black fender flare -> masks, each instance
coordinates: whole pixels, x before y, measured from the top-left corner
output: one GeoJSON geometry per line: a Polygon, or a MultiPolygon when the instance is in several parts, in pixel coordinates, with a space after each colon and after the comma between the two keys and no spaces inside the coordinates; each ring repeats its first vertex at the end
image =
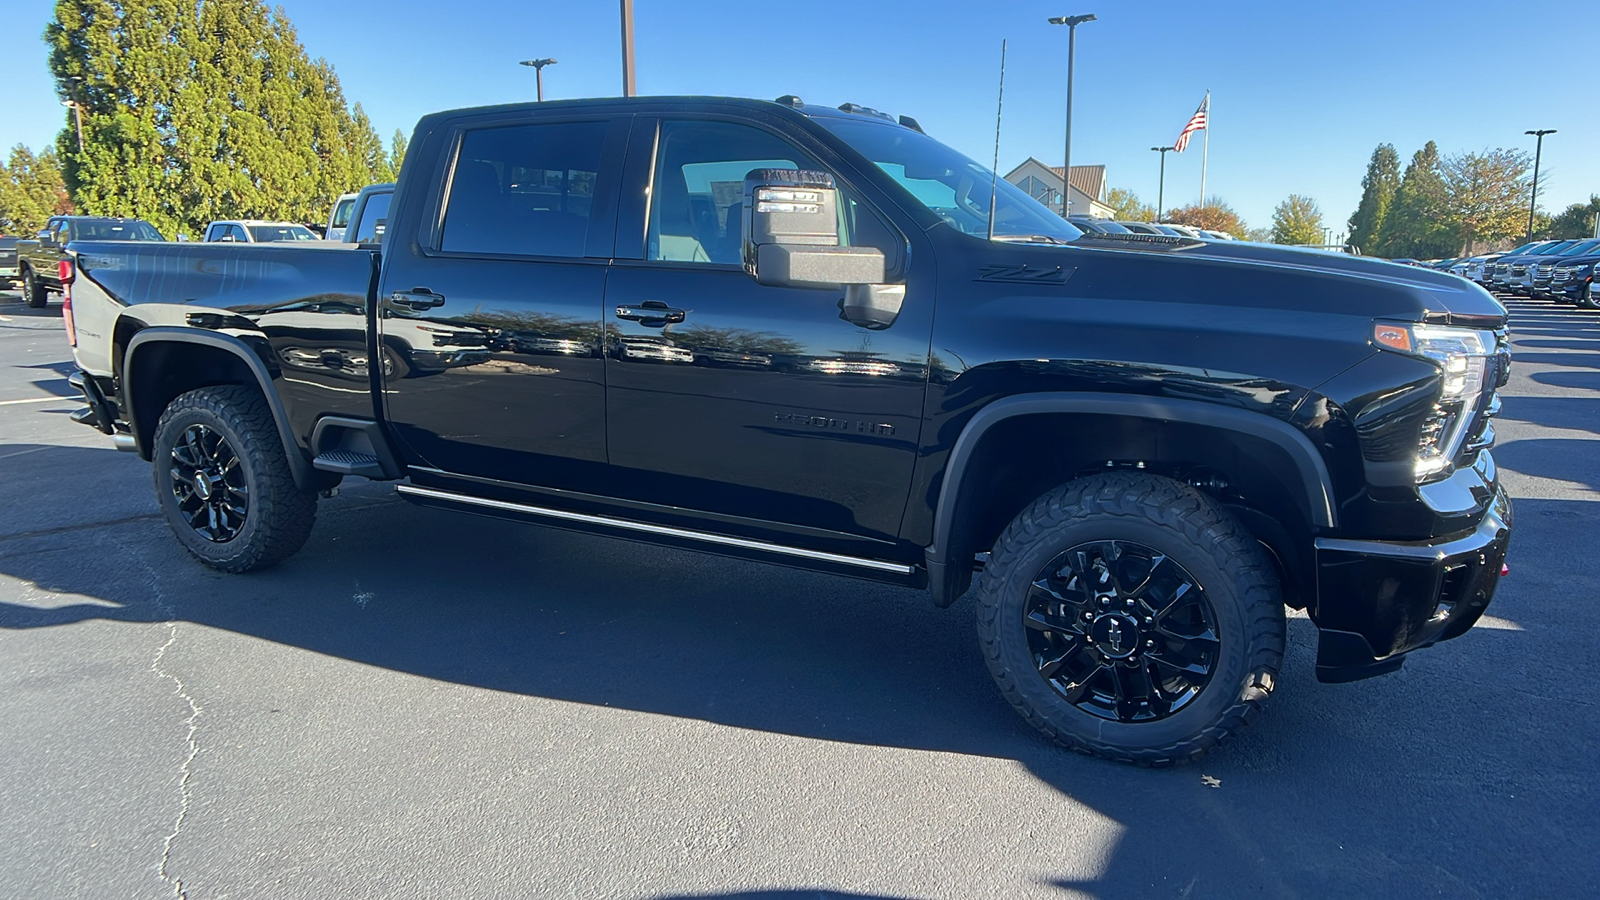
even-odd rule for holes
{"type": "MultiPolygon", "coordinates": [[[[133,401],[137,387],[133,362],[142,346],[157,343],[182,343],[202,345],[223,350],[238,357],[255,378],[271,412],[297,486],[304,490],[318,487],[318,479],[294,435],[280,397],[274,387],[272,377],[261,357],[239,338],[217,332],[173,326],[151,326],[140,330],[131,339],[123,356],[122,391],[127,400],[124,412],[136,441],[141,433],[137,417],[137,405],[133,401]]],[[[151,458],[151,450],[140,441],[139,455],[147,461],[151,458]]]]}
{"type": "Polygon", "coordinates": [[[971,571],[971,560],[952,560],[952,534],[956,525],[956,508],[966,467],[985,433],[998,423],[1019,416],[1057,413],[1115,415],[1194,424],[1230,431],[1267,441],[1282,450],[1294,464],[1302,482],[1299,500],[1313,527],[1330,528],[1336,525],[1334,485],[1323,458],[1305,434],[1288,423],[1260,413],[1193,400],[1137,395],[1072,392],[1043,392],[1000,398],[979,409],[966,424],[949,453],[935,507],[933,538],[924,555],[934,602],[941,607],[953,602],[966,574],[971,571]]]}

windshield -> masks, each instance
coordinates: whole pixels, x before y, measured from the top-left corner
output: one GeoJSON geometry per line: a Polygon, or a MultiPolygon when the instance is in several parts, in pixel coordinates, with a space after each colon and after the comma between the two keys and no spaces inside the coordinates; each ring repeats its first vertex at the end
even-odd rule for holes
{"type": "Polygon", "coordinates": [[[260,242],[303,241],[317,240],[316,235],[304,226],[292,225],[248,225],[253,241],[260,242]]]}
{"type": "Polygon", "coordinates": [[[345,228],[348,224],[351,212],[355,202],[356,197],[349,197],[338,201],[335,208],[330,225],[334,228],[345,228]]]}
{"type": "Polygon", "coordinates": [[[994,233],[996,237],[1034,237],[1050,241],[1069,242],[1081,237],[1083,233],[1011,183],[996,177],[987,169],[924,134],[898,125],[820,115],[814,119],[860,152],[907,190],[914,198],[960,232],[977,236],[988,236],[991,183],[996,186],[994,201],[994,233]]]}
{"type": "Polygon", "coordinates": [[[140,220],[78,220],[72,227],[72,240],[123,241],[162,241],[163,237],[149,224],[140,220]]]}
{"type": "Polygon", "coordinates": [[[1590,240],[1581,242],[1562,251],[1560,255],[1567,256],[1583,254],[1594,252],[1598,248],[1600,248],[1600,240],[1590,240]]]}
{"type": "Polygon", "coordinates": [[[1572,246],[1576,242],[1570,241],[1560,241],[1531,251],[1530,255],[1546,255],[1563,251],[1572,246]]]}

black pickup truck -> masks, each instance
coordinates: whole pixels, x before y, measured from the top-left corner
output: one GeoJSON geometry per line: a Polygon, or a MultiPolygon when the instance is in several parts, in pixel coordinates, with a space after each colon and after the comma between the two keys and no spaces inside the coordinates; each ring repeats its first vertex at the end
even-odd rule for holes
{"type": "Polygon", "coordinates": [[[414,133],[381,247],[72,243],[68,321],[87,407],[76,416],[152,462],[156,492],[175,535],[203,564],[234,573],[283,561],[309,537],[318,495],[349,475],[392,480],[411,502],[922,587],[943,607],[974,588],[977,637],[1001,692],[1031,723],[1067,747],[1133,763],[1166,764],[1197,756],[1243,725],[1273,688],[1285,646],[1285,606],[1305,609],[1320,631],[1316,674],[1332,682],[1396,670],[1410,651],[1465,633],[1484,611],[1502,574],[1511,514],[1488,449],[1509,361],[1505,310],[1483,290],[1451,275],[1341,255],[1167,236],[1083,233],[1002,180],[923,133],[917,122],[849,104],[838,109],[780,101],[686,98],[575,101],[464,110],[427,116],[414,133]]]}

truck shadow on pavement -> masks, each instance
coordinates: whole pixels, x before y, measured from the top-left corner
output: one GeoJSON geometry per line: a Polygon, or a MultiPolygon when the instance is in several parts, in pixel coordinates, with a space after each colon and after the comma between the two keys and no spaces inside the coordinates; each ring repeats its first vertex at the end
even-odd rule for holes
{"type": "MultiPolygon", "coordinates": [[[[380,485],[355,482],[324,506],[307,549],[275,569],[238,577],[213,573],[187,558],[155,513],[144,462],[110,450],[0,443],[0,572],[38,587],[0,605],[0,629],[58,628],[86,621],[189,622],[411,675],[478,688],[637,711],[815,739],[1015,760],[1063,797],[1119,823],[1123,833],[1096,880],[1047,882],[1097,897],[1287,895],[1518,896],[1534,876],[1555,896],[1585,892],[1537,860],[1589,858],[1594,831],[1593,770],[1571,748],[1600,746],[1594,703],[1600,678],[1585,664],[1600,615],[1578,596],[1595,593],[1595,575],[1569,571],[1567,535],[1597,533],[1600,503],[1520,500],[1512,569],[1531,565],[1533,577],[1511,578],[1490,611],[1500,621],[1415,657],[1397,674],[1354,685],[1318,685],[1313,677],[1314,631],[1304,617],[1290,619],[1290,651],[1272,703],[1250,728],[1199,764],[1160,772],[1095,761],[1053,747],[1027,727],[994,690],[975,645],[970,598],[947,610],[933,609],[922,593],[810,573],[413,507],[380,485]]],[[[731,895],[764,898],[816,896],[780,893],[731,895]]]]}

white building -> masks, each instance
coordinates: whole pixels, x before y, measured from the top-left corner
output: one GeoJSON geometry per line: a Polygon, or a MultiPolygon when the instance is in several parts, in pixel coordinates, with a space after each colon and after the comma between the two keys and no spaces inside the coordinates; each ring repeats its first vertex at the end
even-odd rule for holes
{"type": "MultiPolygon", "coordinates": [[[[1105,165],[1091,165],[1087,166],[1073,166],[1070,179],[1071,193],[1069,211],[1070,215],[1086,215],[1098,218],[1115,218],[1115,211],[1105,203],[1105,165]]],[[[1005,176],[1006,180],[1018,186],[1048,207],[1059,212],[1061,204],[1062,168],[1047,166],[1031,157],[1005,176]]]]}

